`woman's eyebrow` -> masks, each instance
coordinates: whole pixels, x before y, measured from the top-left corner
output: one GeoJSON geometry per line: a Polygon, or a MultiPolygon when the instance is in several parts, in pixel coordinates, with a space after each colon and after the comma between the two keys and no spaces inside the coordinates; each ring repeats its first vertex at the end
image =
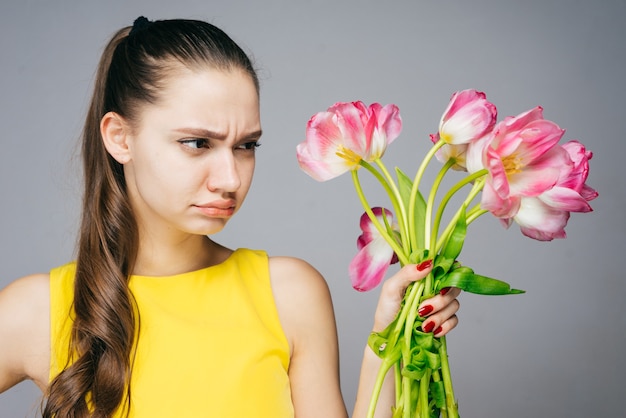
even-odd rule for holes
{"type": "MultiPolygon", "coordinates": [[[[188,135],[201,138],[210,138],[214,139],[223,140],[227,138],[227,135],[224,133],[208,130],[209,129],[188,127],[186,128],[181,128],[174,130],[177,132],[188,135]]],[[[262,135],[262,130],[257,130],[244,135],[241,139],[259,139],[262,135]]]]}

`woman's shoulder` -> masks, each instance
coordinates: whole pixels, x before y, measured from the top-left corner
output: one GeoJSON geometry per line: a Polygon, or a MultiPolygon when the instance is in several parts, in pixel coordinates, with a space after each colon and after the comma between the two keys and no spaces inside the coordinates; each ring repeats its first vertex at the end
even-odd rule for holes
{"type": "MultiPolygon", "coordinates": [[[[12,312],[21,318],[33,317],[39,310],[49,307],[50,274],[46,273],[40,273],[22,277],[12,282],[3,289],[0,290],[0,314],[6,314],[12,312]]],[[[20,320],[16,317],[15,320],[20,320]]]]}
{"type": "Polygon", "coordinates": [[[276,304],[284,330],[292,346],[298,340],[308,339],[308,336],[317,333],[333,332],[335,327],[334,316],[330,292],[327,284],[322,274],[310,264],[302,259],[290,257],[274,256],[269,258],[270,274],[276,304]]]}
{"type": "Polygon", "coordinates": [[[284,256],[271,256],[269,259],[269,266],[272,283],[274,287],[286,288],[291,294],[295,295],[299,294],[308,295],[313,291],[328,295],[328,286],[322,274],[309,263],[299,258],[284,256]]]}
{"type": "Polygon", "coordinates": [[[42,273],[26,276],[14,281],[0,291],[0,339],[3,343],[2,355],[0,359],[0,380],[6,380],[7,375],[15,376],[18,381],[28,378],[35,380],[38,385],[45,384],[49,363],[50,303],[49,274],[42,273]]]}
{"type": "Polygon", "coordinates": [[[289,378],[297,416],[303,409],[310,413],[311,405],[319,404],[319,400],[323,399],[321,410],[323,416],[345,416],[345,409],[341,395],[338,377],[338,349],[337,332],[330,291],[322,274],[309,263],[301,259],[289,257],[270,257],[270,273],[277,306],[282,325],[290,347],[289,378]],[[335,411],[331,414],[326,412],[335,411]]]}

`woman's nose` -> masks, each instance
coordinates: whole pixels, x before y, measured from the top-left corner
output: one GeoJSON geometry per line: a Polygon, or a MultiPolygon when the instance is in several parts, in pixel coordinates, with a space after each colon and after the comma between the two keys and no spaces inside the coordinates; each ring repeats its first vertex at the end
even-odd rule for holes
{"type": "Polygon", "coordinates": [[[225,152],[217,155],[209,163],[210,165],[208,173],[207,184],[208,189],[212,191],[217,191],[234,192],[240,187],[241,181],[236,161],[232,152],[225,152]]]}

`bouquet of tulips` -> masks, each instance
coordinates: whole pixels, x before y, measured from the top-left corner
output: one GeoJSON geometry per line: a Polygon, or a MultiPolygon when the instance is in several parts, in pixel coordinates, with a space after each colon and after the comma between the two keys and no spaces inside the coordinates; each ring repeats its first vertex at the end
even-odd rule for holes
{"type": "Polygon", "coordinates": [[[453,391],[445,337],[438,338],[420,328],[424,319],[416,310],[421,301],[448,287],[457,287],[465,291],[479,294],[500,295],[523,293],[504,282],[478,274],[458,262],[468,226],[482,214],[491,213],[507,228],[515,221],[525,236],[542,241],[565,237],[564,229],[572,212],[588,212],[592,210],[588,202],[597,197],[597,192],[586,184],[591,153],[577,140],[559,144],[564,132],[556,123],[543,118],[543,109],[538,107],[497,122],[497,110],[484,93],[474,90],[465,90],[454,93],[440,121],[438,132],[429,136],[433,144],[412,178],[396,167],[394,177],[381,160],[387,146],[400,135],[402,123],[397,106],[374,103],[368,106],[361,102],[337,103],[326,111],[315,114],[308,122],[305,141],[297,145],[297,158],[302,169],[317,181],[326,181],[347,172],[351,173],[358,196],[365,210],[360,222],[362,232],[357,241],[358,253],[348,267],[353,287],[360,291],[370,290],[381,282],[390,264],[398,261],[403,265],[431,260],[433,269],[427,278],[408,287],[397,318],[384,331],[371,334],[368,345],[383,360],[368,415],[373,416],[382,382],[391,368],[395,369],[396,399],[392,417],[449,418],[458,417],[458,408],[453,391]],[[363,168],[377,179],[388,195],[393,210],[370,206],[359,181],[359,168],[363,168]],[[421,189],[421,180],[434,157],[443,164],[429,189],[421,189]],[[466,174],[443,194],[437,195],[443,179],[452,170],[466,174]],[[452,198],[462,193],[460,207],[448,212],[448,222],[443,225],[443,213],[452,198]]]}

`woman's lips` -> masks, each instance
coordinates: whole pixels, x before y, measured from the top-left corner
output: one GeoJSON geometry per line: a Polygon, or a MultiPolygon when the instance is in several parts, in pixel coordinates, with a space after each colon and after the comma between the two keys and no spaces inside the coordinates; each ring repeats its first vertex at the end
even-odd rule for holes
{"type": "Polygon", "coordinates": [[[197,208],[204,214],[211,217],[228,217],[232,216],[235,210],[236,205],[234,200],[223,200],[211,202],[206,204],[196,205],[197,208]]]}

